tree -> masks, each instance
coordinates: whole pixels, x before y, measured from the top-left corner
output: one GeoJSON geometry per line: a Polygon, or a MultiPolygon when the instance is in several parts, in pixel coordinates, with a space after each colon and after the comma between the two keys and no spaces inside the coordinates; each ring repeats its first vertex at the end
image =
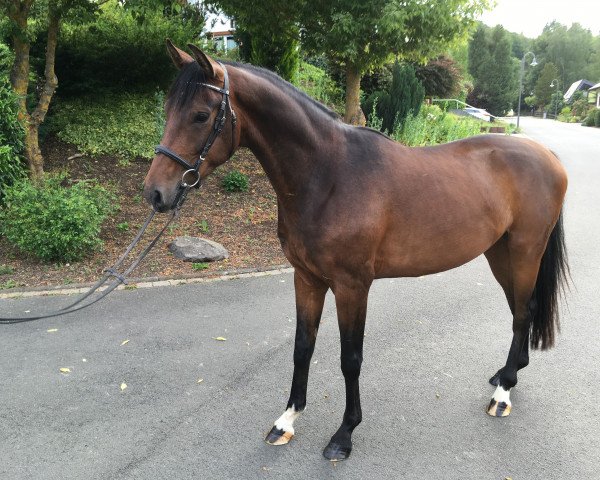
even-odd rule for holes
{"type": "Polygon", "coordinates": [[[366,2],[359,0],[331,0],[318,2],[305,2],[301,13],[302,43],[309,52],[326,55],[329,59],[343,67],[345,71],[346,90],[345,121],[351,123],[357,122],[359,107],[360,83],[362,75],[395,57],[402,60],[423,61],[445,51],[450,44],[466,36],[475,24],[475,19],[489,4],[488,0],[434,0],[426,2],[419,0],[373,0],[366,2]]]}
{"type": "Polygon", "coordinates": [[[402,124],[405,118],[410,114],[417,115],[424,98],[425,91],[423,86],[417,77],[413,66],[408,64],[403,65],[396,63],[393,68],[392,75],[392,81],[389,91],[382,91],[376,92],[369,96],[364,106],[367,115],[371,114],[374,106],[378,117],[382,120],[381,130],[391,133],[398,124],[402,124]]]}
{"type": "Polygon", "coordinates": [[[10,77],[11,84],[19,99],[19,119],[26,126],[25,143],[25,154],[32,179],[39,180],[43,174],[43,159],[39,145],[38,134],[39,127],[44,120],[52,98],[58,84],[58,80],[54,70],[56,50],[61,20],[65,12],[75,7],[80,0],[49,0],[46,8],[42,8],[47,24],[44,81],[38,89],[37,102],[31,111],[27,105],[27,98],[29,86],[30,64],[31,32],[30,17],[35,0],[0,0],[0,11],[4,11],[11,22],[11,37],[14,54],[14,60],[10,77]]]}
{"type": "Polygon", "coordinates": [[[217,10],[221,10],[227,15],[235,20],[236,25],[237,37],[244,39],[244,57],[252,63],[273,70],[288,80],[292,80],[297,70],[299,63],[299,24],[301,5],[304,0],[208,0],[206,4],[217,10]]]}
{"type": "MultiPolygon", "coordinates": [[[[62,20],[68,15],[75,16],[97,11],[99,6],[109,0],[0,0],[0,12],[6,13],[11,25],[10,35],[14,57],[10,78],[11,85],[19,98],[19,120],[26,126],[24,152],[29,168],[29,176],[37,182],[42,178],[44,171],[44,163],[39,144],[39,127],[43,123],[58,84],[58,79],[55,71],[56,53],[62,20]],[[35,25],[45,25],[45,52],[43,81],[32,87],[30,83],[31,64],[30,55],[32,44],[35,39],[35,25]],[[31,107],[31,98],[35,106],[31,107]]],[[[185,0],[177,0],[172,3],[168,0],[127,0],[119,3],[131,9],[139,22],[143,22],[145,14],[150,10],[165,9],[179,11],[183,8],[179,3],[185,0]]]]}
{"type": "Polygon", "coordinates": [[[591,32],[577,23],[572,24],[569,28],[557,22],[552,22],[545,27],[541,35],[534,40],[532,47],[540,63],[539,73],[546,62],[552,62],[558,70],[558,77],[561,81],[561,85],[569,85],[575,81],[584,78],[588,72],[594,55],[594,38],[591,32]]]}
{"type": "Polygon", "coordinates": [[[474,89],[466,100],[476,106],[488,109],[493,115],[501,115],[510,109],[518,94],[517,77],[518,61],[512,57],[510,38],[502,26],[498,25],[492,29],[480,25],[470,44],[469,53],[469,71],[474,79],[474,89]]]}
{"type": "Polygon", "coordinates": [[[537,80],[534,91],[538,107],[542,109],[550,102],[553,94],[556,90],[556,88],[550,86],[555,78],[556,79],[558,75],[558,70],[554,64],[548,61],[544,66],[537,80]]]}
{"type": "Polygon", "coordinates": [[[417,65],[415,67],[416,76],[421,82],[425,90],[425,95],[430,97],[453,98],[460,92],[462,76],[460,70],[460,68],[454,60],[448,56],[442,55],[423,66],[417,65]]]}

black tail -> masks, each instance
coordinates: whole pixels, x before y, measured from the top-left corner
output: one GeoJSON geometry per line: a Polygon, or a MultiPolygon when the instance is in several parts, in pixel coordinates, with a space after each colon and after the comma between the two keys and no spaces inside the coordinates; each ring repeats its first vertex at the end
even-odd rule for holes
{"type": "Polygon", "coordinates": [[[530,334],[530,344],[532,348],[545,350],[551,348],[554,344],[556,331],[560,331],[558,303],[559,294],[565,292],[570,274],[565,243],[562,210],[549,238],[547,246],[542,258],[534,292],[532,296],[532,316],[530,334]]]}

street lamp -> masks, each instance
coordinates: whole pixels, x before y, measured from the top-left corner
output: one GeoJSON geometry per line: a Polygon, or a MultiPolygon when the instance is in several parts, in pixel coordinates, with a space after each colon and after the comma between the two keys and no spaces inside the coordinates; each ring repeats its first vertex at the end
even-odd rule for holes
{"type": "Polygon", "coordinates": [[[555,121],[557,118],[557,109],[559,94],[559,80],[557,79],[553,79],[551,85],[550,83],[550,87],[552,87],[556,86],[556,93],[554,102],[555,104],[554,115],[555,113],[555,121]],[[555,83],[556,81],[556,85],[555,83]]]}
{"type": "Polygon", "coordinates": [[[519,85],[519,98],[518,102],[517,123],[517,128],[519,128],[520,114],[522,97],[523,81],[524,69],[525,63],[525,59],[530,53],[533,57],[532,62],[529,64],[532,66],[536,66],[537,64],[536,58],[534,53],[528,50],[523,56],[521,62],[520,76],[519,85]]]}

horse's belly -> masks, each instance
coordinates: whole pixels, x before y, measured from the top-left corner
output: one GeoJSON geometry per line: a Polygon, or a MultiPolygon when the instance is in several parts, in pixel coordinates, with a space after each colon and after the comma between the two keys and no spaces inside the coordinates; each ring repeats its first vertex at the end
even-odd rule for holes
{"type": "Polygon", "coordinates": [[[480,217],[476,220],[472,219],[458,224],[442,224],[428,229],[426,224],[415,225],[410,229],[388,232],[376,255],[375,270],[376,278],[408,276],[418,276],[435,273],[451,269],[469,262],[490,248],[504,233],[507,227],[507,222],[497,218],[490,218],[480,217]]]}

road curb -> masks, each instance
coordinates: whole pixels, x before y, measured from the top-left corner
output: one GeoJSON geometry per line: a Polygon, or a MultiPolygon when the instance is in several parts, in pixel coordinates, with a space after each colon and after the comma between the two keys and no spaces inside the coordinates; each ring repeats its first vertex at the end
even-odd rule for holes
{"type": "MultiPolygon", "coordinates": [[[[294,272],[293,268],[285,265],[281,265],[270,268],[260,269],[244,269],[225,272],[218,275],[208,275],[197,277],[154,277],[143,279],[133,279],[128,281],[128,284],[117,287],[117,290],[130,290],[146,288],[183,285],[199,283],[209,283],[246,278],[260,277],[284,274],[294,272]]],[[[88,284],[66,285],[42,289],[38,287],[34,287],[29,289],[21,289],[3,293],[0,293],[0,299],[9,299],[48,296],[54,296],[80,294],[87,292],[91,287],[93,283],[88,284]]],[[[96,291],[101,292],[108,287],[102,287],[96,291]]]]}

